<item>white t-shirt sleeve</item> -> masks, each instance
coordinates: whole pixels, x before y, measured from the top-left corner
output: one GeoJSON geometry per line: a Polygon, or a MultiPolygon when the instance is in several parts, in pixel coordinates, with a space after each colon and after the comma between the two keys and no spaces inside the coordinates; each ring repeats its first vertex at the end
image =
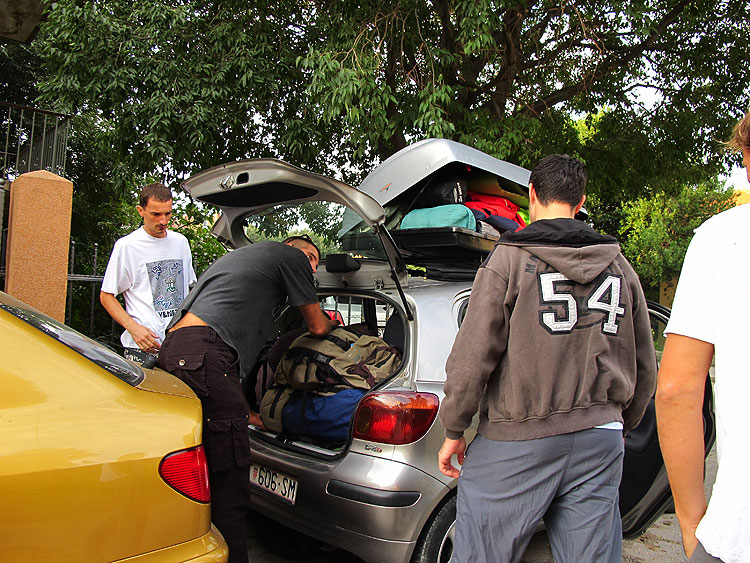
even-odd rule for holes
{"type": "Polygon", "coordinates": [[[715,276],[718,271],[717,245],[713,243],[710,229],[701,226],[696,232],[688,248],[679,279],[672,307],[672,311],[665,332],[685,336],[713,344],[715,343],[715,315],[719,306],[717,302],[715,276]]]}
{"type": "Polygon", "coordinates": [[[115,295],[118,295],[133,287],[133,274],[128,260],[126,259],[124,247],[120,239],[115,243],[102,281],[101,291],[115,295]]]}

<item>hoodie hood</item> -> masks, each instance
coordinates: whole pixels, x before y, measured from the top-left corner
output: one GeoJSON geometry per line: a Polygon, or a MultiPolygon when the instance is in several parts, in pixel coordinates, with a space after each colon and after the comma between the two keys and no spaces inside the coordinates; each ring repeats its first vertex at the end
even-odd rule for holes
{"type": "Polygon", "coordinates": [[[620,253],[620,246],[614,237],[600,234],[583,222],[568,218],[538,220],[518,232],[505,232],[497,244],[520,246],[576,283],[587,284],[601,274],[615,259],[620,253]]]}

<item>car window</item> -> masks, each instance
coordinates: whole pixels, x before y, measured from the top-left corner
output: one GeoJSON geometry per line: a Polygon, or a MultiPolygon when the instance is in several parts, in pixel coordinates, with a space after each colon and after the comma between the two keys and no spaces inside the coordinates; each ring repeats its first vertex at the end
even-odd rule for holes
{"type": "Polygon", "coordinates": [[[393,305],[379,300],[347,295],[331,295],[320,298],[321,308],[329,317],[339,321],[343,326],[363,323],[378,329],[378,335],[382,337],[388,320],[395,312],[393,305]],[[368,308],[371,316],[374,309],[375,318],[368,318],[368,308]]]}
{"type": "Polygon", "coordinates": [[[650,316],[652,335],[654,342],[654,346],[657,358],[657,364],[660,364],[666,338],[664,331],[666,327],[666,323],[667,319],[661,315],[651,311],[650,316]]]}
{"type": "Polygon", "coordinates": [[[324,310],[331,310],[336,311],[337,315],[341,317],[340,322],[345,325],[357,324],[366,322],[364,307],[364,302],[363,297],[333,295],[328,296],[321,300],[321,305],[324,310]]]}
{"type": "Polygon", "coordinates": [[[457,319],[457,325],[459,329],[466,315],[468,308],[469,302],[469,298],[468,296],[460,302],[458,306],[457,319]]]}
{"type": "Polygon", "coordinates": [[[295,234],[296,230],[318,234],[325,242],[320,249],[322,260],[328,254],[343,252],[335,234],[340,230],[346,208],[342,205],[330,202],[313,201],[301,203],[283,204],[272,207],[248,216],[244,218],[244,233],[249,242],[256,242],[272,238],[282,239],[289,235],[295,234]]]}
{"type": "MultiPolygon", "coordinates": [[[[341,226],[337,233],[337,237],[341,244],[343,249],[354,256],[380,260],[386,259],[386,254],[381,243],[372,228],[367,225],[358,214],[351,209],[347,208],[342,215],[341,226]]],[[[390,229],[394,225],[385,225],[390,229]]]]}
{"type": "Polygon", "coordinates": [[[113,351],[65,325],[41,313],[5,303],[0,303],[0,308],[10,313],[72,349],[127,383],[136,387],[146,376],[140,368],[128,362],[113,351]]]}

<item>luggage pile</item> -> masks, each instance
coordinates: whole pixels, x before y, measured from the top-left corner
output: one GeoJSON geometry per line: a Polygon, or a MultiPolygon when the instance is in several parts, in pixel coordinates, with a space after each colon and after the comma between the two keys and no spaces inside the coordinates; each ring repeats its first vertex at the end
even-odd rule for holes
{"type": "Polygon", "coordinates": [[[325,443],[342,443],[347,440],[352,415],[359,401],[364,394],[396,371],[402,361],[400,352],[380,338],[349,327],[337,327],[324,337],[317,337],[306,332],[294,339],[279,361],[273,373],[273,381],[261,397],[260,414],[266,428],[275,432],[309,437],[325,443]]]}
{"type": "Polygon", "coordinates": [[[499,236],[507,230],[515,231],[526,226],[528,219],[528,197],[503,189],[494,175],[466,175],[459,174],[446,177],[432,177],[424,185],[414,199],[410,209],[402,218],[399,229],[415,229],[445,227],[459,227],[493,236],[499,236]]]}

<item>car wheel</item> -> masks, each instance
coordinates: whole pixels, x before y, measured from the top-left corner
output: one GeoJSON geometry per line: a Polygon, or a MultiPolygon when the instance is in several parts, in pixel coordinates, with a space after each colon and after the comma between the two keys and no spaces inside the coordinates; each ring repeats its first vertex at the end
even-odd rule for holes
{"type": "Polygon", "coordinates": [[[446,563],[450,560],[453,550],[453,544],[456,516],[456,495],[454,494],[440,509],[428,523],[420,536],[411,563],[446,563]]]}

